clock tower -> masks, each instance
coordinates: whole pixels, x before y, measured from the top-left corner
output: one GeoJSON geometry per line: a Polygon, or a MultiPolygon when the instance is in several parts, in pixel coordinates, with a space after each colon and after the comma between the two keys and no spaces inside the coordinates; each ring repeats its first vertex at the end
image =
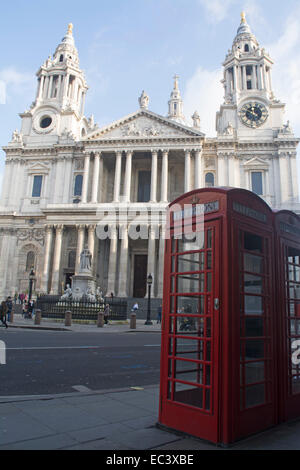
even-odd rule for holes
{"type": "Polygon", "coordinates": [[[217,114],[216,126],[218,135],[223,135],[232,129],[240,139],[252,139],[272,137],[275,131],[281,129],[283,125],[283,117],[285,105],[275,98],[272,87],[272,68],[273,62],[268,53],[259,44],[246,20],[245,13],[241,13],[241,22],[231,48],[228,52],[223,64],[224,70],[224,77],[222,81],[224,88],[224,102],[217,114]]]}

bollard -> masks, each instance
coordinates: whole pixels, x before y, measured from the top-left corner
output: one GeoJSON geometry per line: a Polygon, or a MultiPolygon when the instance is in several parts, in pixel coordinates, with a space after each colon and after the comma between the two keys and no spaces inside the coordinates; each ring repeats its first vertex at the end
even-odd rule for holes
{"type": "Polygon", "coordinates": [[[36,325],[40,325],[41,321],[41,310],[37,309],[35,313],[35,319],[34,324],[36,325]]]}
{"type": "Polygon", "coordinates": [[[130,320],[130,329],[136,329],[136,313],[131,313],[130,320]]]}
{"type": "Polygon", "coordinates": [[[102,328],[104,325],[104,312],[98,312],[98,316],[97,327],[98,327],[102,328]]]}
{"type": "Polygon", "coordinates": [[[65,326],[71,326],[72,324],[72,312],[70,311],[66,311],[65,314],[65,326]]]}
{"type": "Polygon", "coordinates": [[[14,321],[14,309],[13,309],[10,314],[10,319],[9,323],[13,323],[14,321]]]}

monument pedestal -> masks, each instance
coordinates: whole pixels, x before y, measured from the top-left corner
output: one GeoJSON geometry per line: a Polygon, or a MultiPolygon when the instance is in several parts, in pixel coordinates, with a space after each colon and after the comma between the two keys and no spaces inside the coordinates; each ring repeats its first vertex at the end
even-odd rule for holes
{"type": "Polygon", "coordinates": [[[96,278],[89,273],[80,272],[79,274],[72,276],[72,286],[73,300],[78,301],[84,299],[86,295],[87,297],[92,294],[94,295],[96,291],[96,278]]]}

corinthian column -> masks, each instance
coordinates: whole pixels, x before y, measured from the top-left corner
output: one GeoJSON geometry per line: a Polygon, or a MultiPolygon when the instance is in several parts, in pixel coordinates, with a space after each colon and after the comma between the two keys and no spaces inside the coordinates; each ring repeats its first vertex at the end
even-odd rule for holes
{"type": "Polygon", "coordinates": [[[156,202],[157,200],[157,159],[158,153],[155,149],[153,152],[152,150],[152,158],[151,177],[151,190],[150,201],[152,202],[156,202]]]}
{"type": "Polygon", "coordinates": [[[127,297],[128,293],[127,289],[128,271],[128,229],[127,225],[121,225],[120,227],[122,235],[121,243],[120,264],[119,271],[120,275],[119,280],[119,291],[118,293],[119,297],[127,297]]]}
{"type": "Polygon", "coordinates": [[[149,227],[148,238],[148,254],[147,273],[147,277],[150,273],[155,279],[156,269],[156,236],[155,238],[156,233],[155,226],[151,226],[149,227]]]}
{"type": "Polygon", "coordinates": [[[78,234],[77,239],[76,261],[75,268],[75,274],[78,274],[80,266],[80,255],[83,250],[84,246],[85,232],[85,225],[83,224],[77,226],[77,230],[78,234]]]}
{"type": "Polygon", "coordinates": [[[86,155],[85,157],[84,164],[84,172],[82,190],[82,203],[86,203],[87,202],[88,188],[89,175],[90,159],[90,155],[86,155]]]}
{"type": "Polygon", "coordinates": [[[88,228],[88,248],[92,255],[92,272],[94,272],[95,266],[96,265],[95,260],[95,233],[96,225],[89,225],[88,228]]]}
{"type": "Polygon", "coordinates": [[[168,202],[168,150],[163,150],[162,155],[162,171],[161,190],[161,202],[168,202]]]}
{"type": "Polygon", "coordinates": [[[110,226],[110,252],[109,256],[108,279],[107,292],[106,296],[110,296],[111,293],[115,294],[115,287],[116,271],[117,253],[117,249],[118,237],[117,228],[114,226],[110,226]]]}
{"type": "Polygon", "coordinates": [[[42,290],[44,293],[48,294],[49,290],[49,286],[50,264],[50,257],[52,244],[53,236],[53,228],[50,224],[46,226],[45,248],[44,266],[43,269],[42,290]]]}
{"type": "Polygon", "coordinates": [[[96,153],[94,159],[93,179],[92,188],[92,193],[91,202],[93,203],[97,203],[98,201],[98,195],[99,181],[99,177],[100,157],[100,153],[96,153]]]}
{"type": "Polygon", "coordinates": [[[119,202],[120,198],[120,189],[121,173],[122,155],[122,151],[117,151],[116,154],[115,172],[114,187],[114,202],[119,202]]]}
{"type": "Polygon", "coordinates": [[[185,153],[185,167],[184,186],[185,192],[189,192],[191,189],[191,154],[190,150],[186,150],[185,153]]]}
{"type": "Polygon", "coordinates": [[[202,149],[197,149],[195,153],[195,189],[201,188],[202,184],[202,149]]]}
{"type": "Polygon", "coordinates": [[[130,202],[131,184],[132,164],[132,151],[127,151],[126,156],[126,164],[125,177],[125,181],[124,194],[125,202],[130,202]]]}
{"type": "Polygon", "coordinates": [[[61,254],[62,242],[64,225],[56,225],[55,227],[56,231],[55,244],[54,251],[53,264],[52,277],[51,294],[59,294],[59,280],[60,272],[61,254]]]}

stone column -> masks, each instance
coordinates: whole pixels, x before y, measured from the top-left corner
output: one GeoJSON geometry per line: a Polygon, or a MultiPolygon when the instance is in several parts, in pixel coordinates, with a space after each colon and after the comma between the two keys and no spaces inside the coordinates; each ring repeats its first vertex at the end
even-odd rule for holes
{"type": "Polygon", "coordinates": [[[46,228],[45,247],[44,264],[43,271],[42,288],[42,292],[48,294],[49,290],[50,265],[51,255],[51,251],[53,236],[53,226],[49,225],[48,225],[44,228],[46,228]]]}
{"type": "Polygon", "coordinates": [[[122,151],[117,151],[116,154],[115,172],[114,187],[114,197],[113,201],[115,202],[119,202],[120,200],[120,185],[121,177],[122,157],[122,151]]]}
{"type": "Polygon", "coordinates": [[[107,292],[106,296],[110,296],[111,293],[115,294],[115,284],[117,265],[116,267],[117,259],[117,252],[118,236],[118,232],[116,227],[114,226],[110,226],[110,251],[109,258],[108,279],[107,292]]]}
{"type": "Polygon", "coordinates": [[[69,201],[70,193],[70,187],[72,179],[72,157],[66,157],[64,165],[65,170],[64,172],[65,180],[64,178],[63,194],[63,198],[62,202],[67,204],[67,203],[71,202],[69,201]]]}
{"type": "Polygon", "coordinates": [[[120,276],[119,274],[119,288],[118,297],[127,297],[128,293],[127,287],[128,275],[128,225],[120,225],[121,235],[122,238],[121,241],[120,264],[119,269],[120,276]]]}
{"type": "Polygon", "coordinates": [[[185,150],[185,165],[184,184],[184,188],[185,192],[189,192],[191,189],[191,154],[190,150],[185,150]]]}
{"type": "Polygon", "coordinates": [[[91,201],[92,203],[96,203],[98,202],[98,198],[99,178],[100,158],[100,153],[95,153],[94,162],[93,175],[92,192],[91,201]]]}
{"type": "Polygon", "coordinates": [[[168,201],[168,155],[169,151],[167,150],[163,150],[162,155],[162,171],[161,190],[161,202],[167,203],[168,201]]]}
{"type": "Polygon", "coordinates": [[[288,199],[288,181],[289,177],[287,155],[284,153],[280,153],[279,156],[279,166],[281,194],[281,204],[287,203],[288,199]]]}
{"type": "Polygon", "coordinates": [[[125,179],[124,192],[124,196],[125,202],[130,202],[131,184],[132,164],[132,151],[127,151],[126,156],[126,162],[125,179]]]}
{"type": "Polygon", "coordinates": [[[95,264],[96,266],[95,259],[95,233],[96,225],[89,225],[88,228],[88,248],[92,255],[92,273],[94,273],[95,269],[95,264]]]}
{"type": "Polygon", "coordinates": [[[59,294],[59,280],[60,272],[61,254],[62,242],[64,225],[57,225],[55,226],[56,232],[55,242],[54,253],[53,262],[52,277],[51,290],[51,294],[59,294]]]}
{"type": "Polygon", "coordinates": [[[243,90],[247,90],[247,85],[246,70],[246,66],[244,66],[242,67],[243,79],[243,90]]]}
{"type": "Polygon", "coordinates": [[[290,161],[292,174],[293,194],[293,199],[296,203],[298,200],[299,194],[297,172],[297,166],[296,153],[292,153],[290,157],[290,161]]]}
{"type": "Polygon", "coordinates": [[[83,250],[84,246],[85,234],[85,225],[83,224],[79,224],[81,225],[77,225],[77,242],[76,259],[75,270],[75,274],[78,274],[80,266],[80,255],[83,250]]]}
{"type": "Polygon", "coordinates": [[[158,285],[157,295],[158,299],[163,297],[163,291],[164,271],[164,264],[165,244],[165,227],[161,225],[159,244],[159,248],[158,269],[158,280],[157,287],[158,285]]]}
{"type": "Polygon", "coordinates": [[[52,90],[53,80],[53,75],[51,75],[50,78],[48,90],[48,96],[47,96],[49,100],[51,97],[52,90]]]}
{"type": "Polygon", "coordinates": [[[151,187],[150,202],[157,202],[157,160],[158,152],[155,150],[153,150],[152,153],[152,158],[151,177],[151,187]]]}
{"type": "MultiPolygon", "coordinates": [[[[154,297],[154,290],[156,270],[156,240],[155,235],[156,233],[155,226],[150,226],[148,232],[148,251],[147,272],[147,277],[150,273],[151,274],[153,278],[153,285],[152,289],[153,295],[154,297]]],[[[148,295],[146,292],[146,296],[148,295]]]]}
{"type": "Polygon", "coordinates": [[[195,189],[201,188],[202,186],[202,149],[197,149],[195,153],[195,181],[194,185],[195,189]]]}
{"type": "Polygon", "coordinates": [[[83,177],[82,194],[82,203],[87,203],[88,189],[89,174],[90,162],[90,155],[86,155],[85,157],[84,164],[84,173],[83,177]]]}

